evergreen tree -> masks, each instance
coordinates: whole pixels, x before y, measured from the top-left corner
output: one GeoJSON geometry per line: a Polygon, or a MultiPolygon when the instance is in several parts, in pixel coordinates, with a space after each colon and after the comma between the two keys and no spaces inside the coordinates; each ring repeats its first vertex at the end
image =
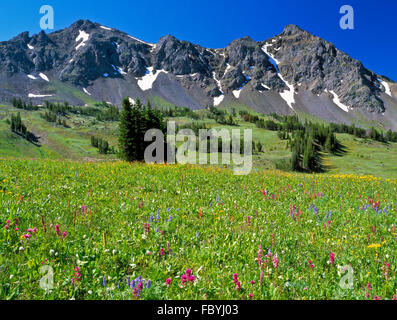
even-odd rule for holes
{"type": "Polygon", "coordinates": [[[127,161],[132,161],[136,160],[136,148],[135,141],[136,130],[135,132],[136,124],[136,120],[133,113],[132,108],[129,98],[130,97],[126,97],[122,102],[123,108],[120,118],[119,131],[120,131],[119,136],[119,146],[120,154],[121,158],[127,161]]]}

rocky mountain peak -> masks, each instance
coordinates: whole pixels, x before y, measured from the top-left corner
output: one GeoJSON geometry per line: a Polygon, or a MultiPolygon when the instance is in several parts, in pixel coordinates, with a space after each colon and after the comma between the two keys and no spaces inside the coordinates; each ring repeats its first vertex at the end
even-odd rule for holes
{"type": "Polygon", "coordinates": [[[296,25],[294,24],[288,24],[284,29],[282,33],[282,35],[289,36],[304,33],[308,33],[296,25]]]}
{"type": "MultiPolygon", "coordinates": [[[[338,106],[345,112],[353,110],[366,110],[379,115],[386,111],[385,92],[392,98],[396,91],[395,86],[387,77],[380,76],[365,68],[360,61],[354,59],[338,49],[332,44],[292,24],[286,26],[281,34],[262,42],[257,42],[248,36],[232,41],[226,48],[212,49],[178,39],[169,34],[161,38],[157,44],[148,43],[118,30],[87,20],[78,20],[68,28],[47,34],[43,31],[31,37],[27,31],[8,41],[0,42],[0,99],[7,100],[14,96],[25,97],[32,93],[38,97],[53,80],[58,80],[65,85],[75,87],[83,93],[92,92],[92,98],[119,103],[125,95],[143,99],[156,95],[174,104],[197,108],[234,102],[244,103],[260,110],[264,109],[284,113],[293,112],[307,102],[299,102],[298,96],[304,95],[314,105],[324,103],[324,98],[331,108],[338,106]]],[[[70,103],[82,103],[81,98],[71,97],[70,103]]],[[[61,100],[69,98],[68,94],[61,92],[61,100]]],[[[54,92],[53,86],[47,89],[54,92]]]]}

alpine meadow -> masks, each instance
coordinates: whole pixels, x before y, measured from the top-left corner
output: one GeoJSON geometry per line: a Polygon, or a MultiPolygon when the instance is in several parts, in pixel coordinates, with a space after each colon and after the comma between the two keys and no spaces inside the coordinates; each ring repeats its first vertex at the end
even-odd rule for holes
{"type": "MultiPolygon", "coordinates": [[[[0,44],[0,300],[177,300],[397,300],[397,84],[389,76],[370,71],[363,63],[326,40],[287,21],[280,33],[267,39],[273,33],[264,29],[260,42],[248,36],[238,38],[225,47],[212,49],[167,34],[154,43],[141,40],[125,32],[86,19],[76,21],[67,27],[40,31],[33,35],[26,31],[0,44]]],[[[357,35],[347,13],[345,29],[336,20],[337,34],[357,35]]],[[[60,6],[46,7],[47,19],[62,12],[60,6]]],[[[363,49],[363,60],[369,61],[370,50],[363,49]]],[[[122,7],[132,12],[133,2],[122,7]]],[[[316,30],[314,22],[303,26],[316,30]]],[[[285,10],[293,10],[289,0],[285,10]]]]}

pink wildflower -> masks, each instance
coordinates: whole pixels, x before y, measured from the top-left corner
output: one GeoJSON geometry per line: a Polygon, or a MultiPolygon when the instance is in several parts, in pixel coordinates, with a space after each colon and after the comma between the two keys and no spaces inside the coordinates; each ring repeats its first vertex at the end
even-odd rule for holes
{"type": "Polygon", "coordinates": [[[331,265],[334,265],[335,261],[335,254],[334,253],[330,253],[329,261],[331,265]]]}
{"type": "Polygon", "coordinates": [[[167,278],[165,284],[167,285],[171,285],[172,281],[172,279],[171,278],[167,278]]]}
{"type": "Polygon", "coordinates": [[[133,293],[134,298],[138,298],[139,293],[138,295],[138,289],[135,287],[134,286],[133,293]]]}
{"type": "Polygon", "coordinates": [[[273,267],[276,269],[278,269],[279,261],[277,258],[277,256],[276,254],[273,258],[273,267]]]}

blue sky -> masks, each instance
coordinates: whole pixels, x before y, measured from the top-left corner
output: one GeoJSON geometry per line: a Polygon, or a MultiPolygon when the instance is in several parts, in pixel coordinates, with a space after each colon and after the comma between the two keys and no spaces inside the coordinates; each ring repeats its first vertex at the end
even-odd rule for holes
{"type": "Polygon", "coordinates": [[[70,25],[78,19],[86,19],[119,29],[148,42],[157,42],[162,35],[171,34],[182,40],[188,40],[206,47],[217,48],[224,47],[235,39],[248,35],[257,41],[266,39],[280,33],[287,24],[296,24],[302,28],[331,42],[354,58],[361,60],[366,67],[380,74],[384,74],[397,81],[397,0],[316,0],[285,0],[281,1],[255,0],[231,0],[227,1],[213,0],[194,1],[190,0],[153,0],[149,1],[139,0],[115,0],[109,1],[95,0],[13,0],[0,2],[0,41],[7,40],[23,31],[40,32],[39,22],[40,18],[39,10],[42,5],[49,4],[55,9],[55,30],[61,29],[70,25]],[[339,26],[339,21],[342,16],[339,12],[340,7],[346,4],[351,5],[355,12],[355,30],[342,30],[339,26]]]}

